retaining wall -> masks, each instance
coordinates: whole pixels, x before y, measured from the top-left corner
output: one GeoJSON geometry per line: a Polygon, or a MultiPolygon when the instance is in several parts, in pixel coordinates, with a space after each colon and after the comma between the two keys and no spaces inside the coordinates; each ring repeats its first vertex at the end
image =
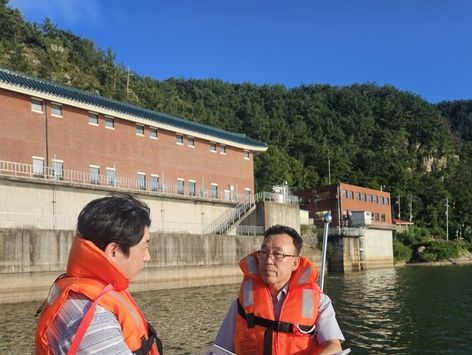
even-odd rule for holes
{"type": "MultiPolygon", "coordinates": [[[[240,282],[242,276],[238,264],[240,259],[251,252],[259,249],[263,238],[259,236],[209,236],[186,234],[166,234],[154,232],[151,236],[150,250],[151,260],[130,287],[131,291],[140,291],[234,283],[240,282]]],[[[57,276],[65,271],[69,251],[74,235],[74,231],[43,230],[31,228],[21,228],[19,229],[0,229],[0,303],[39,300],[45,299],[50,286],[57,276]]],[[[314,260],[319,260],[319,251],[306,248],[302,253],[314,260]]]]}

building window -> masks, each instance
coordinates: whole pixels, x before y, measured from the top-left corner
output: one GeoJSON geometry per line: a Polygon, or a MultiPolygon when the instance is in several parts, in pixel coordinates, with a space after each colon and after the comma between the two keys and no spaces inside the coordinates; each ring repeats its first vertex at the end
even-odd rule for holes
{"type": "Polygon", "coordinates": [[[90,183],[98,185],[100,182],[100,170],[99,166],[90,165],[89,167],[90,169],[90,183]]]}
{"type": "Polygon", "coordinates": [[[362,201],[366,201],[367,199],[366,194],[364,193],[362,193],[361,198],[362,201]]]}
{"type": "Polygon", "coordinates": [[[249,152],[250,151],[244,150],[243,153],[243,158],[247,160],[248,160],[250,159],[249,152]]]}
{"type": "Polygon", "coordinates": [[[217,148],[216,143],[212,142],[210,142],[210,151],[212,152],[216,152],[217,150],[217,148]]]}
{"type": "Polygon", "coordinates": [[[189,195],[192,196],[196,196],[196,182],[192,180],[189,180],[189,195]]]}
{"type": "Polygon", "coordinates": [[[137,124],[136,127],[136,135],[140,136],[144,136],[144,125],[137,124]]]}
{"type": "Polygon", "coordinates": [[[374,203],[378,203],[378,196],[377,195],[373,195],[373,201],[374,203]]]}
{"type": "Polygon", "coordinates": [[[62,105],[55,103],[51,103],[51,115],[54,116],[58,117],[62,117],[62,105]]]}
{"type": "Polygon", "coordinates": [[[144,173],[138,172],[137,175],[137,185],[138,189],[142,190],[146,190],[146,174],[144,173]]]}
{"type": "Polygon", "coordinates": [[[245,188],[245,199],[246,201],[250,200],[251,194],[251,189],[247,188],[245,188]]]}
{"type": "Polygon", "coordinates": [[[33,98],[31,100],[31,109],[32,111],[42,113],[43,111],[43,101],[39,99],[33,98]]]}
{"type": "Polygon", "coordinates": [[[354,199],[353,191],[347,191],[347,198],[350,199],[354,199]]]}
{"type": "Polygon", "coordinates": [[[220,153],[222,154],[226,154],[226,146],[222,144],[221,146],[220,144],[220,153]]]}
{"type": "Polygon", "coordinates": [[[249,188],[245,188],[244,194],[244,198],[246,202],[250,200],[251,194],[251,189],[249,188]]]}
{"type": "Polygon", "coordinates": [[[368,196],[368,202],[372,202],[373,201],[373,197],[370,193],[368,196]]]}
{"type": "Polygon", "coordinates": [[[176,134],[176,143],[180,145],[183,145],[183,135],[179,134],[176,134]]]}
{"type": "Polygon", "coordinates": [[[116,169],[114,168],[108,168],[107,166],[106,171],[107,185],[110,186],[117,186],[116,175],[116,169]]]}
{"type": "Polygon", "coordinates": [[[99,122],[98,121],[98,115],[97,113],[89,112],[88,115],[88,121],[90,125],[94,125],[98,126],[99,122]]]}
{"type": "Polygon", "coordinates": [[[213,198],[218,198],[218,185],[214,183],[211,184],[210,197],[213,198]]]}
{"type": "Polygon", "coordinates": [[[388,205],[390,204],[390,201],[388,197],[386,197],[385,200],[385,204],[388,205]]]}
{"type": "Polygon", "coordinates": [[[177,179],[177,193],[183,195],[184,193],[184,186],[185,184],[184,179],[179,179],[181,178],[177,179]]]}
{"type": "Polygon", "coordinates": [[[381,221],[384,222],[386,221],[386,217],[385,214],[381,214],[381,221]]]}
{"type": "Polygon", "coordinates": [[[109,116],[105,116],[105,128],[114,129],[115,125],[114,127],[114,118],[109,116]]]}
{"type": "Polygon", "coordinates": [[[33,175],[38,177],[42,177],[44,174],[44,158],[40,157],[33,157],[32,160],[33,175]]]}
{"type": "Polygon", "coordinates": [[[52,174],[54,179],[57,180],[63,180],[64,176],[62,175],[64,174],[63,169],[63,161],[61,160],[57,160],[53,159],[52,162],[52,174]]]}
{"type": "Polygon", "coordinates": [[[190,137],[189,135],[188,139],[188,143],[186,144],[190,147],[194,147],[195,145],[194,137],[190,137]]]}
{"type": "Polygon", "coordinates": [[[347,194],[346,190],[342,190],[341,192],[342,198],[346,199],[347,198],[347,194]]]}
{"type": "Polygon", "coordinates": [[[159,191],[159,176],[157,175],[151,175],[151,187],[152,191],[159,191]]]}
{"type": "Polygon", "coordinates": [[[356,200],[360,201],[361,200],[361,196],[360,192],[356,192],[355,194],[356,198],[356,200]]]}
{"type": "Polygon", "coordinates": [[[150,127],[149,130],[149,134],[151,139],[157,139],[158,137],[158,129],[155,127],[150,127]]]}

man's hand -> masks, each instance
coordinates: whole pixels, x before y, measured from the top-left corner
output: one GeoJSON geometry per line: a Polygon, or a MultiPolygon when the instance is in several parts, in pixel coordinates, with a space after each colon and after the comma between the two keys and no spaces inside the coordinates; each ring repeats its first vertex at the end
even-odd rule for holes
{"type": "Polygon", "coordinates": [[[321,351],[317,354],[320,355],[330,355],[342,351],[341,342],[337,339],[331,339],[333,340],[328,340],[320,344],[321,348],[321,351]]]}

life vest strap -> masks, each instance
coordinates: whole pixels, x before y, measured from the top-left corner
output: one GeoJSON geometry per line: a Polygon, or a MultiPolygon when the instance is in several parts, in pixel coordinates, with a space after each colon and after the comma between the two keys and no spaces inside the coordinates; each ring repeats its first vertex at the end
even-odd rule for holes
{"type": "Polygon", "coordinates": [[[161,340],[158,338],[156,332],[150,323],[147,323],[148,331],[148,336],[147,340],[144,336],[141,339],[141,347],[133,352],[133,354],[138,355],[146,355],[151,354],[151,351],[154,345],[156,345],[159,355],[163,355],[163,351],[162,344],[161,340]]]}
{"type": "Polygon", "coordinates": [[[105,294],[110,291],[114,289],[113,284],[109,284],[102,288],[100,293],[97,297],[92,303],[90,307],[85,314],[77,330],[71,345],[68,352],[68,355],[75,355],[78,351],[81,342],[94,316],[96,307],[98,303],[105,294]]]}
{"type": "MultiPolygon", "coordinates": [[[[246,313],[240,302],[238,297],[237,303],[238,307],[238,312],[248,323],[248,327],[252,328],[256,325],[264,327],[271,330],[270,338],[272,334],[272,331],[289,333],[293,333],[294,328],[298,327],[292,323],[285,322],[266,319],[262,317],[257,316],[252,313],[246,313]]],[[[315,327],[307,325],[299,325],[298,328],[306,334],[314,335],[316,332],[315,327]]],[[[269,332],[267,335],[269,336],[269,332]]]]}

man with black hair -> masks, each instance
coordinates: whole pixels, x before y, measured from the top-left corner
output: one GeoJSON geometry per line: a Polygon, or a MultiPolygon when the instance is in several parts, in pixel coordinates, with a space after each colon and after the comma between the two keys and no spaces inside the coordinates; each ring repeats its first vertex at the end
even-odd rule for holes
{"type": "Polygon", "coordinates": [[[332,354],[342,351],[341,344],[344,338],[335,317],[335,313],[330,299],[321,292],[316,282],[318,275],[316,268],[308,259],[300,256],[303,240],[297,231],[287,226],[276,225],[266,230],[260,250],[249,255],[240,261],[240,266],[244,275],[238,298],[232,304],[221,326],[215,342],[216,346],[237,354],[253,355],[284,354],[332,354]]]}
{"type": "Polygon", "coordinates": [[[83,354],[96,353],[119,354],[162,354],[162,346],[152,327],[146,320],[127,289],[130,281],[138,274],[150,258],[148,247],[150,239],[149,227],[151,223],[149,206],[129,195],[110,195],[90,202],[83,209],[78,216],[77,234],[71,246],[66,273],[58,278],[52,286],[38,322],[35,342],[37,354],[83,354]]]}

